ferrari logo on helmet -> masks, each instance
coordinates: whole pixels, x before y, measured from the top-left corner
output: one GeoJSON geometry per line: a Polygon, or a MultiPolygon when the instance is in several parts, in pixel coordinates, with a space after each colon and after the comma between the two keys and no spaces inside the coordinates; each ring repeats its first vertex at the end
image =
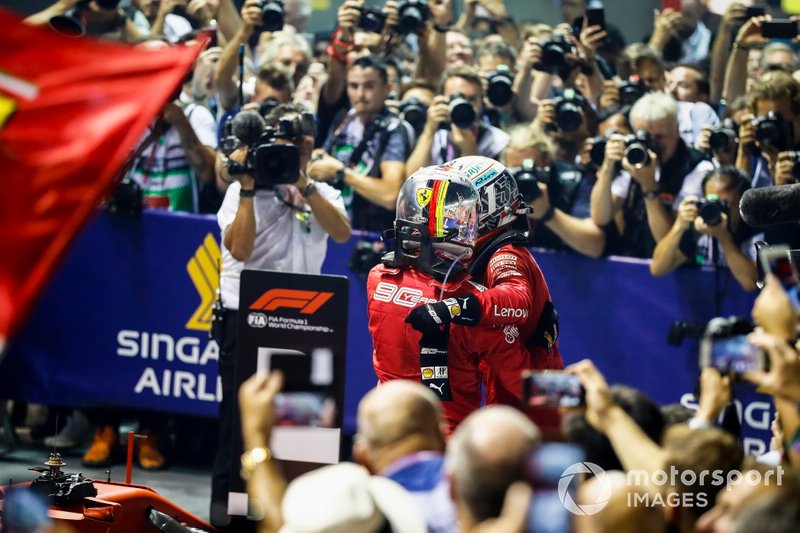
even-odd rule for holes
{"type": "Polygon", "coordinates": [[[419,188],[416,193],[416,199],[418,204],[423,208],[427,206],[430,201],[432,197],[433,192],[431,188],[419,188]]]}

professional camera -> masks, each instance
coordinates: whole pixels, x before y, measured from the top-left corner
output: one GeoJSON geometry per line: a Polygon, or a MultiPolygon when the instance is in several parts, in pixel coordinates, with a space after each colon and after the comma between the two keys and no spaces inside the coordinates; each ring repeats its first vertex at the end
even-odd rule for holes
{"type": "Polygon", "coordinates": [[[362,6],[359,9],[361,13],[358,24],[358,28],[360,28],[367,32],[378,33],[382,33],[384,28],[385,23],[387,16],[381,9],[362,6]]]}
{"type": "Polygon", "coordinates": [[[515,180],[519,191],[525,204],[530,205],[541,196],[541,192],[538,186],[540,182],[545,184],[549,183],[549,169],[544,169],[537,167],[531,159],[525,159],[521,167],[509,170],[515,180]]]}
{"type": "Polygon", "coordinates": [[[621,107],[631,106],[643,96],[652,91],[643,81],[633,78],[620,84],[618,88],[621,107]]]}
{"type": "Polygon", "coordinates": [[[791,123],[783,118],[781,114],[777,112],[771,111],[766,115],[757,117],[752,120],[752,125],[756,127],[755,135],[756,139],[761,145],[770,146],[779,151],[785,151],[790,150],[793,144],[793,135],[791,123]]]}
{"type": "Polygon", "coordinates": [[[514,77],[510,69],[507,65],[498,65],[497,70],[485,76],[488,82],[487,95],[489,101],[496,107],[502,107],[510,103],[514,95],[513,89],[514,77]]]}
{"type": "Polygon", "coordinates": [[[586,101],[579,91],[571,88],[564,89],[563,95],[554,99],[555,111],[555,124],[561,131],[568,132],[576,131],[584,121],[580,109],[586,106],[586,101]]]}
{"type": "Polygon", "coordinates": [[[232,151],[242,146],[248,146],[248,154],[244,164],[232,161],[227,162],[229,174],[234,175],[249,173],[255,177],[255,188],[270,188],[278,185],[295,183],[300,175],[300,156],[298,146],[281,141],[299,142],[304,136],[314,136],[314,117],[309,113],[304,113],[298,117],[280,119],[277,128],[266,127],[263,119],[255,112],[245,111],[239,113],[225,125],[226,135],[221,144],[223,153],[227,155],[232,151]]]}
{"type": "Polygon", "coordinates": [[[720,125],[712,129],[709,139],[709,146],[712,151],[717,152],[728,152],[735,148],[738,140],[738,126],[731,118],[726,118],[720,125]]]}
{"type": "MultiPolygon", "coordinates": [[[[477,113],[474,107],[470,101],[466,99],[462,93],[453,93],[449,99],[448,106],[450,113],[450,122],[459,128],[467,128],[473,125],[477,118],[477,113]]],[[[449,127],[448,123],[443,123],[440,127],[445,129],[449,127]]]]}
{"type": "MultiPolygon", "coordinates": [[[[86,30],[83,19],[83,11],[89,7],[91,0],[81,0],[62,14],[53,16],[48,22],[49,26],[54,30],[65,35],[72,36],[81,36],[85,34],[86,30]]],[[[121,0],[95,0],[98,7],[104,10],[116,10],[121,0]]]]}
{"type": "Polygon", "coordinates": [[[273,32],[282,30],[284,25],[284,0],[261,0],[260,6],[262,10],[262,19],[261,30],[264,31],[273,32]]]}
{"type": "Polygon", "coordinates": [[[575,52],[573,45],[568,41],[566,37],[560,34],[555,34],[552,38],[541,44],[542,52],[540,61],[533,66],[534,69],[552,74],[557,74],[571,65],[567,59],[567,54],[575,52]]]}
{"type": "Polygon", "coordinates": [[[414,33],[419,33],[423,28],[424,24],[431,16],[427,0],[401,0],[398,4],[398,15],[397,32],[401,35],[406,35],[414,33]]]}
{"type": "Polygon", "coordinates": [[[424,127],[427,119],[427,106],[415,97],[412,97],[407,100],[400,103],[399,110],[399,117],[412,125],[417,135],[419,135],[424,127]]]}
{"type": "Polygon", "coordinates": [[[591,138],[590,141],[592,144],[589,154],[591,163],[599,168],[602,165],[605,158],[605,151],[608,138],[602,135],[591,138]]]}
{"type": "Polygon", "coordinates": [[[708,198],[696,200],[696,204],[698,209],[698,214],[708,226],[716,226],[722,222],[722,213],[728,214],[728,208],[727,203],[716,195],[709,195],[708,198]]]}
{"type": "Polygon", "coordinates": [[[649,150],[655,151],[655,144],[651,135],[645,131],[641,130],[625,137],[625,149],[624,156],[628,163],[637,168],[641,168],[650,164],[651,160],[648,151],[649,150]]]}

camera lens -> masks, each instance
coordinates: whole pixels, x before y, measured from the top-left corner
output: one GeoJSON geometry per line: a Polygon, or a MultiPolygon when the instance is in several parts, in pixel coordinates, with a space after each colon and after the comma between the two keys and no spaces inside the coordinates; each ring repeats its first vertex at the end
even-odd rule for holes
{"type": "Polygon", "coordinates": [[[421,11],[418,7],[412,5],[406,7],[400,14],[397,26],[399,34],[406,34],[417,33],[421,27],[424,21],[424,17],[421,11]]]}
{"type": "Polygon", "coordinates": [[[722,219],[722,207],[719,201],[708,201],[703,204],[698,211],[699,215],[708,226],[715,226],[721,223],[722,219]]]}
{"type": "Polygon", "coordinates": [[[476,113],[474,108],[465,98],[454,98],[450,104],[450,112],[451,122],[459,128],[466,128],[471,126],[475,123],[476,117],[476,113]]]}
{"type": "Polygon", "coordinates": [[[415,103],[407,103],[403,108],[399,118],[407,121],[414,129],[418,133],[422,130],[427,118],[427,109],[422,105],[415,103]]]}
{"type": "Polygon", "coordinates": [[[649,156],[647,152],[647,148],[643,145],[639,143],[633,143],[625,149],[625,157],[628,163],[636,167],[646,166],[649,162],[649,156]]]}
{"type": "Polygon", "coordinates": [[[590,150],[590,159],[593,164],[598,167],[602,165],[604,160],[605,154],[605,150],[607,141],[604,137],[595,138],[590,150]]]}
{"type": "Polygon", "coordinates": [[[734,144],[736,139],[734,134],[726,129],[722,129],[717,131],[712,132],[709,138],[709,145],[711,150],[719,152],[722,151],[728,151],[734,144]]]}
{"type": "Polygon", "coordinates": [[[556,122],[561,130],[565,132],[572,132],[577,130],[581,125],[583,120],[580,112],[579,107],[569,102],[564,102],[556,108],[556,122]]]}
{"type": "Polygon", "coordinates": [[[284,13],[282,5],[273,1],[266,3],[262,3],[262,31],[279,31],[283,28],[284,22],[284,13]]]}

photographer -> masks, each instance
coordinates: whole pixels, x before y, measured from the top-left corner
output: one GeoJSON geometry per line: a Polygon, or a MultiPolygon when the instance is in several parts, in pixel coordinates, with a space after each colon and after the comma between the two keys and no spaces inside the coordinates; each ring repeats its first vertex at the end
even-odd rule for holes
{"type": "Polygon", "coordinates": [[[764,239],[762,233],[758,234],[742,220],[737,207],[744,192],[750,188],[749,179],[744,173],[732,166],[724,166],[708,174],[702,182],[706,200],[700,203],[695,196],[688,196],[679,205],[677,218],[671,229],[655,248],[650,270],[654,276],[664,276],[682,264],[692,261],[697,265],[724,265],[729,267],[733,275],[745,291],[752,291],[756,289],[757,274],[754,242],[764,239]]]}
{"type": "Polygon", "coordinates": [[[82,35],[73,33],[79,29],[87,35],[92,36],[100,36],[105,38],[127,42],[137,42],[146,37],[126,15],[119,5],[119,0],[92,0],[88,3],[81,0],[59,0],[50,6],[26,18],[23,22],[35,26],[45,26],[49,24],[60,32],[72,35],[82,35]],[[59,24],[53,24],[57,21],[64,23],[64,19],[70,19],[71,23],[63,27],[59,24]],[[54,17],[60,17],[55,22],[54,17]]]}
{"type": "Polygon", "coordinates": [[[503,154],[504,163],[515,177],[523,195],[523,199],[534,211],[527,217],[536,224],[531,233],[531,245],[553,249],[570,250],[592,257],[599,257],[603,252],[605,245],[605,233],[590,219],[590,201],[593,179],[583,172],[583,168],[570,162],[561,160],[553,161],[553,155],[550,141],[544,133],[529,126],[519,126],[512,130],[509,144],[503,154]],[[533,188],[521,182],[530,180],[529,176],[534,176],[533,188]],[[535,168],[525,168],[531,163],[535,164],[535,168]]]}
{"type": "Polygon", "coordinates": [[[651,257],[656,243],[665,237],[674,221],[674,213],[684,198],[691,195],[700,196],[702,178],[714,168],[703,153],[687,145],[678,134],[677,106],[673,98],[663,93],[650,93],[639,99],[631,110],[630,117],[634,131],[641,132],[635,137],[611,136],[607,143],[604,162],[597,174],[598,179],[592,191],[591,210],[593,220],[599,227],[606,227],[619,213],[623,220],[621,229],[623,252],[636,257],[651,257]],[[616,176],[618,162],[622,162],[625,171],[616,176]],[[638,161],[630,161],[632,152],[638,156],[638,161]]]}
{"type": "MultiPolygon", "coordinates": [[[[218,158],[217,170],[226,180],[237,179],[227,190],[223,204],[217,216],[221,232],[222,258],[220,288],[222,311],[215,336],[220,347],[219,370],[222,380],[222,401],[220,405],[220,433],[212,483],[212,520],[224,520],[227,498],[235,380],[234,372],[237,337],[240,274],[245,268],[319,274],[326,254],[328,234],[337,242],[347,242],[351,232],[340,193],[328,185],[310,180],[304,170],[310,159],[313,146],[313,131],[293,131],[295,138],[279,140],[299,148],[299,175],[294,183],[285,185],[258,184],[252,170],[233,176],[222,158],[218,158]]],[[[304,110],[301,106],[287,104],[278,106],[266,117],[266,125],[281,131],[283,121],[298,121],[304,110]]],[[[230,160],[241,164],[246,161],[250,147],[245,146],[230,154],[230,160]]],[[[256,166],[255,175],[260,172],[256,166]]]]}
{"type": "Polygon", "coordinates": [[[410,150],[413,129],[409,124],[390,113],[386,106],[386,101],[389,91],[388,74],[385,62],[380,57],[371,55],[357,58],[347,70],[347,95],[353,106],[336,121],[328,136],[323,149],[315,150],[308,170],[310,177],[317,180],[329,182],[340,188],[354,227],[359,230],[380,231],[391,227],[395,217],[394,210],[397,197],[405,177],[405,161],[410,150]]]}
{"type": "Polygon", "coordinates": [[[480,118],[483,100],[483,78],[471,67],[456,67],[445,71],[440,92],[428,109],[426,123],[413,151],[406,161],[407,168],[412,171],[427,166],[439,164],[465,155],[479,155],[496,159],[508,143],[508,134],[496,127],[483,123],[480,118]]]}

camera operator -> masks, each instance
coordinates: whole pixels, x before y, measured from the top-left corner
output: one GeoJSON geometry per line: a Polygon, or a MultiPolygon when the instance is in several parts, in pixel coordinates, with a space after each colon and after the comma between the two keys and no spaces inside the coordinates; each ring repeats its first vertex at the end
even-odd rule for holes
{"type": "Polygon", "coordinates": [[[614,135],[607,141],[604,162],[597,174],[597,181],[592,192],[591,208],[592,218],[598,226],[605,227],[619,215],[623,223],[620,229],[624,254],[638,257],[651,257],[655,244],[665,236],[674,222],[674,214],[683,199],[689,195],[700,196],[702,179],[713,167],[703,153],[687,145],[678,134],[677,106],[673,98],[665,93],[650,93],[639,99],[631,110],[630,121],[640,140],[614,135]],[[631,162],[629,155],[635,146],[639,161],[631,162]],[[625,171],[616,176],[619,161],[625,171]]]}
{"type": "Polygon", "coordinates": [[[187,0],[132,0],[131,4],[134,9],[132,19],[134,24],[142,34],[154,36],[162,36],[170,42],[176,42],[184,35],[192,31],[192,26],[188,19],[176,13],[176,9],[186,15],[187,0]]]}
{"type": "Polygon", "coordinates": [[[474,68],[467,67],[455,67],[444,72],[440,90],[441,96],[435,97],[432,104],[428,109],[426,123],[406,164],[409,171],[432,165],[438,165],[461,156],[476,155],[497,159],[508,142],[508,134],[496,127],[483,123],[480,118],[483,99],[483,80],[474,68]]]}
{"type": "Polygon", "coordinates": [[[575,251],[591,257],[599,257],[603,252],[605,244],[605,233],[590,219],[590,196],[594,180],[582,171],[583,167],[564,161],[554,161],[550,140],[544,133],[529,126],[517,126],[511,133],[511,139],[504,153],[504,163],[515,178],[527,205],[534,209],[528,218],[537,222],[531,233],[531,245],[546,248],[575,251]],[[533,184],[525,184],[532,176],[533,184]]]}
{"type": "Polygon", "coordinates": [[[734,166],[723,166],[709,173],[702,181],[706,202],[699,202],[695,196],[688,196],[679,205],[677,218],[671,229],[655,248],[650,270],[654,276],[664,276],[682,264],[692,261],[698,265],[726,265],[744,290],[751,291],[756,289],[757,274],[754,242],[763,240],[763,233],[757,233],[742,220],[737,207],[744,192],[750,188],[749,177],[734,166]]]}
{"type": "MultiPolygon", "coordinates": [[[[314,141],[313,131],[303,129],[292,139],[278,139],[299,149],[299,175],[292,185],[261,186],[256,181],[259,168],[233,176],[221,156],[217,162],[217,171],[227,180],[235,179],[228,189],[217,217],[221,232],[222,260],[220,279],[221,317],[215,316],[216,339],[220,347],[219,370],[222,381],[222,401],[220,405],[220,433],[212,483],[212,520],[223,521],[227,504],[228,482],[235,380],[234,376],[238,318],[240,274],[245,268],[319,274],[326,254],[328,234],[337,242],[347,242],[351,232],[340,192],[328,185],[310,180],[304,170],[310,159],[314,141]]],[[[280,129],[282,120],[298,120],[305,108],[290,103],[275,107],[266,118],[266,126],[280,129]]],[[[244,163],[252,147],[243,146],[230,155],[230,161],[244,163]]]]}
{"type": "Polygon", "coordinates": [[[323,149],[316,150],[308,170],[310,177],[321,181],[332,182],[335,186],[340,187],[354,227],[361,230],[380,231],[391,227],[395,217],[394,210],[397,197],[405,177],[405,160],[408,156],[413,136],[413,127],[388,111],[386,101],[389,90],[387,69],[384,61],[379,56],[366,56],[356,59],[347,70],[347,94],[352,107],[337,120],[330,133],[323,149]]]}

